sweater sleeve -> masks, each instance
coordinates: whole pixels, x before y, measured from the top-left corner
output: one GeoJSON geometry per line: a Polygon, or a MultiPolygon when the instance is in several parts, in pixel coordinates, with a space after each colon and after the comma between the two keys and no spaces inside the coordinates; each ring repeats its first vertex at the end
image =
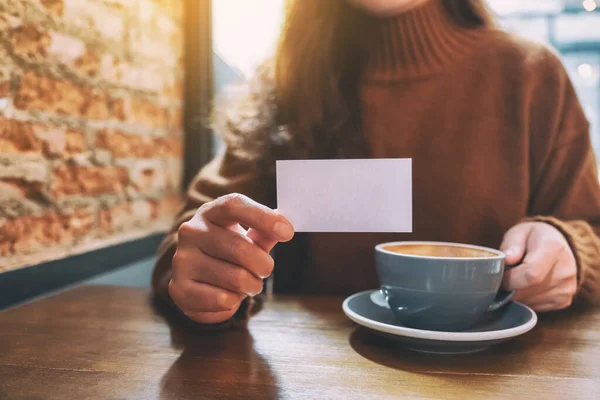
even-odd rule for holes
{"type": "Polygon", "coordinates": [[[578,271],[578,290],[575,301],[600,305],[600,188],[597,165],[590,139],[589,125],[568,75],[557,57],[549,53],[550,60],[546,59],[546,65],[541,68],[542,83],[538,88],[531,114],[531,196],[529,206],[530,220],[548,223],[558,229],[566,238],[576,258],[578,271]]]}
{"type": "MultiPolygon", "coordinates": [[[[199,172],[190,185],[185,196],[185,205],[178,214],[172,226],[171,230],[163,240],[159,248],[157,261],[155,265],[152,277],[152,286],[154,296],[183,317],[169,296],[168,285],[171,278],[171,262],[176,250],[178,240],[177,232],[180,225],[190,220],[200,206],[221,196],[231,193],[241,193],[262,204],[273,207],[269,198],[270,181],[258,172],[255,164],[238,158],[226,149],[223,153],[216,157],[199,172]]],[[[258,312],[262,304],[262,294],[258,296],[244,300],[238,311],[232,319],[221,324],[211,326],[210,328],[223,328],[244,325],[249,316],[258,312]]]]}
{"type": "Polygon", "coordinates": [[[543,186],[539,188],[533,201],[530,220],[548,223],[558,229],[567,239],[576,258],[578,270],[578,289],[577,300],[600,305],[600,189],[595,158],[589,142],[589,137],[586,133],[568,145],[558,149],[552,158],[553,162],[549,167],[546,179],[543,186]]]}

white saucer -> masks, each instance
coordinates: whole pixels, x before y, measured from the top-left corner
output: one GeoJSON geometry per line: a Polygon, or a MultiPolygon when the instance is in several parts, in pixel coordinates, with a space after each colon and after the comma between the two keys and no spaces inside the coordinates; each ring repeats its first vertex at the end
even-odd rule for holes
{"type": "Polygon", "coordinates": [[[400,342],[409,349],[422,352],[451,354],[468,353],[480,351],[490,346],[506,341],[530,331],[537,324],[537,315],[532,309],[520,303],[512,302],[499,310],[487,314],[471,328],[460,332],[449,332],[422,330],[408,327],[398,322],[389,309],[379,290],[370,290],[355,294],[347,298],[343,304],[343,311],[353,321],[382,335],[400,342]]]}

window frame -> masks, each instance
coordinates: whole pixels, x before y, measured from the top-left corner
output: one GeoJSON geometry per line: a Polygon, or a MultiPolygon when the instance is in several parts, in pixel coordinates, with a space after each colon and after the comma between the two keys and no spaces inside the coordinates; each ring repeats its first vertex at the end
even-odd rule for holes
{"type": "Polygon", "coordinates": [[[185,81],[183,122],[185,141],[183,187],[187,187],[201,168],[207,164],[213,157],[213,134],[209,125],[211,108],[214,96],[213,79],[213,43],[212,0],[185,0],[185,19],[184,24],[185,38],[185,81]]]}

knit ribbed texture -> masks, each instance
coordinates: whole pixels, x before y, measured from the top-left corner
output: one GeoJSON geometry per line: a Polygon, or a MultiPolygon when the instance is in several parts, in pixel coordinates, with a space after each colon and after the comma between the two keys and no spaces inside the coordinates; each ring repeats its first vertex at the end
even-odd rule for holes
{"type": "Polygon", "coordinates": [[[446,11],[441,0],[431,0],[422,6],[393,18],[382,19],[378,25],[370,55],[365,80],[389,80],[413,78],[438,73],[465,57],[486,37],[483,29],[470,29],[459,26],[446,11]]]}

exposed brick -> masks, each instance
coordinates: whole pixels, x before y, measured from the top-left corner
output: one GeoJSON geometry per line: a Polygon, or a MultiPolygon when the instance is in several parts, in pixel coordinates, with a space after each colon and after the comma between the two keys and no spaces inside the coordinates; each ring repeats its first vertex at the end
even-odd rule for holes
{"type": "Polygon", "coordinates": [[[21,24],[21,21],[17,18],[16,17],[5,12],[0,12],[0,32],[3,31],[13,28],[21,24]]]}
{"type": "Polygon", "coordinates": [[[44,154],[50,157],[68,157],[87,151],[87,146],[83,132],[62,127],[52,126],[47,126],[37,123],[5,119],[0,117],[0,153],[21,154],[44,154]]]}
{"type": "Polygon", "coordinates": [[[114,7],[121,8],[130,8],[139,0],[99,0],[114,7]]]}
{"type": "Polygon", "coordinates": [[[83,41],[74,37],[62,34],[50,32],[50,43],[48,49],[48,54],[64,64],[72,66],[84,74],[92,76],[97,74],[99,63],[99,57],[88,50],[88,49],[83,41]]]}
{"type": "Polygon", "coordinates": [[[182,80],[173,80],[170,85],[166,87],[165,91],[167,95],[174,98],[181,99],[183,98],[184,91],[184,87],[183,82],[182,80]]]}
{"type": "Polygon", "coordinates": [[[34,129],[33,124],[14,120],[5,119],[0,117],[0,153],[19,153],[40,154],[42,151],[42,142],[37,136],[34,129]]]}
{"type": "Polygon", "coordinates": [[[97,30],[106,37],[115,41],[123,41],[125,30],[125,18],[121,11],[117,8],[97,2],[77,0],[64,0],[64,6],[63,19],[69,23],[86,30],[90,28],[97,30]]]}
{"type": "Polygon", "coordinates": [[[98,148],[110,151],[113,156],[117,157],[140,158],[147,158],[171,156],[181,158],[182,148],[182,137],[171,136],[154,138],[141,135],[122,133],[124,132],[103,130],[97,134],[95,146],[98,148]]]}
{"type": "Polygon", "coordinates": [[[48,51],[49,54],[64,64],[72,67],[81,73],[88,76],[93,77],[101,76],[102,74],[106,74],[110,64],[118,64],[114,56],[106,54],[101,54],[93,50],[82,41],[74,37],[60,34],[52,32],[50,35],[51,39],[50,45],[48,51]]]}
{"type": "Polygon", "coordinates": [[[160,200],[158,212],[161,218],[168,219],[172,219],[180,210],[183,205],[183,201],[181,195],[177,193],[167,195],[160,200]]]}
{"type": "Polygon", "coordinates": [[[81,238],[127,234],[127,230],[153,228],[170,220],[182,203],[179,192],[182,167],[181,108],[163,104],[162,99],[180,100],[183,94],[182,67],[182,0],[0,0],[0,116],[0,190],[0,268],[17,268],[27,263],[48,260],[68,254],[81,238]],[[87,129],[106,124],[105,129],[94,136],[94,143],[89,142],[87,129]],[[152,135],[125,133],[118,129],[144,131],[153,130],[152,135]],[[132,201],[109,207],[104,203],[125,200],[132,201]],[[115,129],[111,126],[114,121],[125,122],[124,127],[115,129]],[[87,120],[97,121],[87,127],[87,120]],[[57,206],[72,208],[60,210],[57,206]]]}
{"type": "Polygon", "coordinates": [[[21,179],[28,182],[46,182],[48,177],[48,164],[45,158],[37,154],[9,154],[0,154],[0,179],[21,179]]]}
{"type": "Polygon", "coordinates": [[[34,25],[30,24],[17,26],[9,31],[9,42],[12,52],[17,55],[41,58],[47,56],[51,41],[51,37],[49,33],[41,31],[34,25]]]}
{"type": "Polygon", "coordinates": [[[82,115],[87,117],[91,119],[100,120],[108,119],[110,114],[109,107],[109,100],[107,95],[102,93],[98,93],[94,94],[90,92],[86,92],[87,102],[83,109],[82,115]]]}
{"type": "Polygon", "coordinates": [[[144,0],[140,3],[141,2],[136,3],[136,0],[104,0],[105,2],[122,3],[129,4],[131,8],[132,5],[140,4],[144,7],[148,7],[148,5],[152,5],[156,7],[156,11],[159,11],[170,16],[174,16],[177,12],[181,13],[183,6],[182,1],[172,0],[144,0]]]}
{"type": "Polygon", "coordinates": [[[113,158],[111,153],[107,150],[98,148],[94,148],[93,153],[91,158],[92,162],[96,165],[103,166],[108,166],[113,164],[113,158]]]}
{"type": "Polygon", "coordinates": [[[166,175],[164,170],[160,164],[153,161],[146,163],[141,163],[135,166],[130,172],[130,179],[133,187],[144,193],[151,193],[164,190],[166,186],[166,175]]]}
{"type": "Polygon", "coordinates": [[[155,146],[156,155],[161,156],[170,156],[178,158],[181,158],[183,150],[183,136],[170,136],[168,137],[160,137],[155,140],[156,145],[155,146]]]}
{"type": "Polygon", "coordinates": [[[158,215],[157,210],[157,205],[155,202],[146,200],[140,200],[129,203],[124,203],[109,208],[101,209],[99,217],[99,230],[101,234],[108,235],[128,229],[144,226],[157,219],[158,215]]]}
{"type": "Polygon", "coordinates": [[[163,60],[164,63],[170,66],[176,66],[181,56],[179,33],[169,36],[164,36],[150,28],[137,28],[129,31],[130,47],[136,50],[137,54],[141,55],[147,58],[155,60],[163,60]]]}
{"type": "Polygon", "coordinates": [[[10,22],[10,20],[15,17],[13,17],[8,14],[4,12],[0,11],[0,32],[5,30],[11,25],[10,22]]]}
{"type": "Polygon", "coordinates": [[[51,188],[52,193],[57,197],[61,197],[77,195],[86,195],[84,196],[117,193],[122,192],[127,184],[129,179],[126,169],[121,167],[103,167],[91,166],[69,165],[62,165],[54,169],[53,174],[51,188]]]}
{"type": "Polygon", "coordinates": [[[166,184],[168,189],[173,190],[179,190],[181,186],[182,182],[183,168],[183,163],[181,159],[174,158],[170,158],[165,160],[165,166],[166,184]]]}
{"type": "Polygon", "coordinates": [[[48,9],[51,13],[57,16],[61,16],[63,13],[64,8],[64,4],[63,0],[41,0],[42,5],[48,9]]]}
{"type": "Polygon", "coordinates": [[[83,55],[74,61],[74,67],[84,74],[91,76],[97,76],[100,69],[101,63],[101,58],[95,53],[87,51],[83,55]]]}
{"type": "Polygon", "coordinates": [[[37,136],[43,141],[43,145],[44,153],[49,157],[60,157],[65,155],[66,141],[66,129],[61,127],[38,127],[36,131],[37,136]]]}
{"type": "Polygon", "coordinates": [[[24,215],[32,214],[40,211],[45,201],[43,184],[39,182],[32,183],[16,179],[11,180],[0,180],[0,218],[12,218],[24,215]]]}
{"type": "MultiPolygon", "coordinates": [[[[8,97],[10,94],[10,88],[11,70],[7,67],[0,67],[0,102],[4,98],[8,97]]],[[[2,108],[0,105],[0,109],[2,108]]]]}
{"type": "Polygon", "coordinates": [[[150,126],[160,128],[167,128],[169,121],[168,109],[150,100],[141,98],[126,98],[124,99],[115,99],[113,106],[113,115],[117,118],[126,122],[150,126]]]}
{"type": "Polygon", "coordinates": [[[96,147],[109,150],[114,156],[119,157],[148,158],[155,156],[158,149],[154,146],[151,138],[144,136],[132,134],[128,134],[117,131],[113,132],[105,130],[98,133],[96,139],[96,147]]]}
{"type": "Polygon", "coordinates": [[[87,150],[87,146],[83,132],[70,129],[68,129],[65,134],[65,143],[64,154],[72,155],[84,152],[87,150]]]}
{"type": "Polygon", "coordinates": [[[132,188],[139,193],[146,193],[144,194],[156,193],[162,191],[166,188],[166,173],[163,162],[158,159],[150,159],[138,160],[122,159],[115,162],[122,167],[127,168],[128,172],[129,182],[132,188]]]}
{"type": "Polygon", "coordinates": [[[160,214],[160,203],[156,201],[151,201],[149,202],[151,214],[150,215],[150,219],[154,221],[155,220],[159,218],[160,214]]]}
{"type": "Polygon", "coordinates": [[[178,107],[168,110],[167,115],[168,122],[167,122],[169,129],[173,130],[178,131],[182,128],[183,118],[183,114],[182,107],[178,107]]]}
{"type": "Polygon", "coordinates": [[[114,56],[110,54],[103,54],[99,59],[99,63],[98,68],[97,75],[107,81],[115,82],[116,83],[120,83],[123,78],[123,73],[122,71],[123,67],[119,59],[114,56]]]}
{"type": "Polygon", "coordinates": [[[133,7],[133,5],[135,5],[138,0],[100,0],[105,3],[110,4],[116,7],[129,8],[133,7]]]}
{"type": "Polygon", "coordinates": [[[41,216],[26,216],[7,220],[0,225],[0,257],[20,253],[28,253],[41,250],[42,248],[54,245],[69,244],[89,234],[95,226],[95,215],[88,209],[77,209],[69,213],[50,212],[41,216]]]}
{"type": "Polygon", "coordinates": [[[164,7],[165,7],[169,13],[170,17],[174,19],[174,21],[178,22],[182,22],[183,19],[184,1],[162,0],[155,0],[164,7]]]}
{"type": "Polygon", "coordinates": [[[111,101],[111,105],[112,117],[116,119],[121,121],[125,121],[127,118],[126,107],[125,100],[122,98],[113,98],[111,101]]]}
{"type": "Polygon", "coordinates": [[[25,25],[21,25],[11,29],[9,36],[10,49],[15,55],[28,58],[47,61],[52,60],[72,67],[83,74],[90,76],[94,76],[98,75],[101,68],[102,57],[87,48],[83,41],[74,37],[54,32],[46,32],[34,25],[29,24],[25,25]]]}
{"type": "Polygon", "coordinates": [[[44,188],[44,184],[41,182],[29,182],[19,179],[4,179],[0,181],[3,186],[2,186],[6,191],[10,191],[14,194],[18,192],[19,197],[26,198],[34,201],[43,202],[45,201],[43,194],[44,188]]]}
{"type": "Polygon", "coordinates": [[[51,158],[56,157],[63,156],[65,152],[65,147],[66,143],[65,136],[65,128],[59,127],[47,127],[37,126],[36,133],[37,137],[41,139],[43,146],[43,150],[46,155],[51,158]]]}
{"type": "Polygon", "coordinates": [[[171,75],[160,69],[149,65],[137,66],[129,64],[114,62],[116,65],[112,70],[108,69],[105,71],[103,76],[105,79],[114,81],[122,86],[138,90],[169,94],[166,90],[174,85],[171,75]]]}
{"type": "Polygon", "coordinates": [[[166,7],[153,1],[147,0],[139,0],[134,14],[139,23],[133,25],[129,32],[130,45],[137,53],[149,58],[162,60],[172,65],[177,62],[182,50],[182,31],[179,24],[178,25],[168,13],[164,12],[170,5],[166,7]]]}
{"type": "Polygon", "coordinates": [[[87,146],[83,132],[59,126],[53,126],[38,124],[32,124],[32,128],[37,136],[42,142],[43,151],[45,155],[52,158],[57,157],[68,158],[88,151],[87,146]]]}
{"type": "Polygon", "coordinates": [[[143,99],[132,99],[130,111],[131,112],[129,120],[134,122],[151,126],[163,126],[166,124],[167,116],[167,111],[157,104],[149,100],[143,99]]]}
{"type": "Polygon", "coordinates": [[[168,123],[168,110],[149,100],[145,99],[132,99],[130,103],[129,116],[128,121],[155,127],[166,127],[168,123]]]}
{"type": "Polygon", "coordinates": [[[86,54],[87,50],[85,43],[81,40],[74,37],[54,32],[51,32],[50,39],[49,53],[55,56],[56,58],[65,63],[73,63],[86,54]]]}
{"type": "Polygon", "coordinates": [[[84,88],[76,85],[66,80],[59,80],[44,76],[39,75],[34,72],[28,71],[23,76],[21,80],[21,84],[14,102],[16,107],[20,109],[45,111],[46,112],[78,116],[84,116],[93,119],[107,119],[109,114],[108,105],[108,99],[107,95],[89,88],[84,88]]]}

